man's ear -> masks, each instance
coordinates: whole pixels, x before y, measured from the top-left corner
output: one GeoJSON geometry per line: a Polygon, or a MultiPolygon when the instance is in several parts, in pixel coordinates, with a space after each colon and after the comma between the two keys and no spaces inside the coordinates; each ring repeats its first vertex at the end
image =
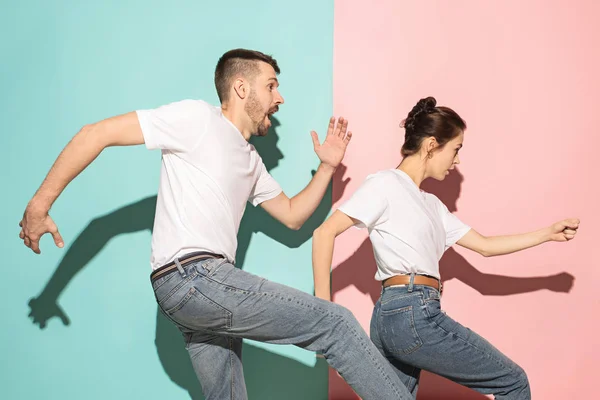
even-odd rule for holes
{"type": "Polygon", "coordinates": [[[247,96],[249,92],[249,86],[247,81],[240,77],[241,78],[237,78],[234,82],[233,88],[237,97],[241,99],[245,99],[247,96]]]}

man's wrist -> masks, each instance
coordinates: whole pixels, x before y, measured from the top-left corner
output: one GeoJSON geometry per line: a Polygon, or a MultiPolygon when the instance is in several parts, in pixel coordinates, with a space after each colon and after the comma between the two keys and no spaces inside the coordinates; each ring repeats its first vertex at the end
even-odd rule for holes
{"type": "Polygon", "coordinates": [[[336,168],[322,162],[321,162],[317,171],[317,173],[320,169],[323,173],[325,173],[331,176],[332,177],[336,170],[336,168]]]}

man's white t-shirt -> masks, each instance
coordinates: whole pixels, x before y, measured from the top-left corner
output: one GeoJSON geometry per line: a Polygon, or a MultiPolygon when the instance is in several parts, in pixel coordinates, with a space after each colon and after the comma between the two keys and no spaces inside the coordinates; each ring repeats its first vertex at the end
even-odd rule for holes
{"type": "Polygon", "coordinates": [[[380,281],[396,275],[416,273],[440,278],[439,269],[439,261],[445,251],[468,232],[470,228],[450,212],[447,208],[435,195],[421,191],[411,178],[401,170],[393,169],[371,174],[353,195],[338,210],[359,221],[356,227],[368,229],[378,269],[375,278],[380,281]]]}
{"type": "Polygon", "coordinates": [[[162,161],[160,181],[152,239],[151,267],[155,269],[185,254],[196,251],[206,251],[223,255],[230,263],[235,261],[239,225],[248,200],[255,206],[280,194],[283,190],[267,171],[261,158],[254,147],[245,140],[241,133],[222,113],[220,108],[199,100],[184,100],[149,110],[138,110],[137,114],[147,149],[162,149],[162,161]]]}

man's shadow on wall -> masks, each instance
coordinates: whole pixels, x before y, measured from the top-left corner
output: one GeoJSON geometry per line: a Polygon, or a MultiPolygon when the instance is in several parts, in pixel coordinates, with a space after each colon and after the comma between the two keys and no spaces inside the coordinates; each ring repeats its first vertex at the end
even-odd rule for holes
{"type": "MultiPolygon", "coordinates": [[[[565,272],[550,276],[522,278],[483,273],[479,271],[451,247],[446,252],[440,261],[440,271],[442,283],[456,278],[476,290],[483,295],[502,296],[524,293],[545,289],[557,292],[569,292],[573,286],[574,278],[571,274],[565,272]]],[[[376,268],[371,241],[367,238],[352,255],[332,271],[332,293],[334,294],[349,286],[355,286],[360,292],[370,295],[373,304],[378,300],[381,293],[381,284],[374,279],[376,268]]],[[[474,400],[487,399],[483,395],[431,373],[423,372],[418,394],[418,400],[438,399],[449,400],[459,399],[474,400]]],[[[422,190],[435,194],[448,208],[452,212],[457,211],[457,204],[460,194],[463,175],[456,169],[442,182],[430,180],[425,181],[422,186],[422,190]]],[[[336,373],[330,373],[330,391],[340,393],[349,389],[336,373]]],[[[334,195],[337,188],[334,187],[334,195]]]]}
{"type": "MultiPolygon", "coordinates": [[[[109,241],[119,235],[147,230],[152,233],[157,196],[151,196],[93,220],[73,242],[39,296],[30,300],[30,316],[34,324],[39,324],[41,330],[45,328],[48,320],[57,317],[66,325],[71,324],[68,315],[59,305],[58,298],[76,275],[92,260],[109,241]]],[[[311,367],[304,364],[245,343],[243,350],[245,377],[249,398],[264,399],[283,399],[300,400],[317,398],[327,390],[327,363],[319,357],[315,366],[311,367]]],[[[331,209],[332,198],[331,185],[316,211],[299,231],[290,230],[267,214],[261,207],[254,207],[248,204],[239,229],[236,267],[243,268],[246,255],[253,234],[261,232],[290,248],[297,248],[312,237],[312,232],[324,221],[331,209]]],[[[163,316],[157,306],[156,337],[156,349],[163,368],[172,381],[187,391],[192,399],[204,399],[179,330],[163,316]]],[[[252,139],[268,170],[275,168],[284,157],[277,146],[278,138],[276,129],[280,124],[274,117],[271,130],[267,136],[252,139]]],[[[340,197],[349,180],[340,180],[335,184],[340,197]]],[[[140,274],[140,279],[149,279],[149,270],[140,274]]],[[[342,177],[345,169],[342,164],[336,176],[342,177]]],[[[311,177],[307,170],[307,182],[311,177]]]]}

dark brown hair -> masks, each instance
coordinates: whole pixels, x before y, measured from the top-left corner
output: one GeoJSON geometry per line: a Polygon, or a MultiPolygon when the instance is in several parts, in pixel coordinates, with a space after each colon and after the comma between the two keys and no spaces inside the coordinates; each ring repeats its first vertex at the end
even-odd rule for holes
{"type": "Polygon", "coordinates": [[[440,106],[436,106],[436,99],[432,97],[428,97],[421,100],[415,105],[401,125],[405,128],[405,140],[401,152],[404,157],[412,155],[418,152],[424,139],[433,136],[441,147],[457,136],[466,129],[466,122],[454,111],[448,107],[440,106]]]}
{"type": "Polygon", "coordinates": [[[229,51],[222,55],[217,64],[215,71],[215,84],[218,96],[221,103],[228,101],[231,83],[231,79],[240,74],[251,81],[259,72],[258,62],[264,62],[272,66],[276,73],[279,74],[280,70],[275,59],[270,56],[257,51],[244,49],[235,49],[229,51]]]}

